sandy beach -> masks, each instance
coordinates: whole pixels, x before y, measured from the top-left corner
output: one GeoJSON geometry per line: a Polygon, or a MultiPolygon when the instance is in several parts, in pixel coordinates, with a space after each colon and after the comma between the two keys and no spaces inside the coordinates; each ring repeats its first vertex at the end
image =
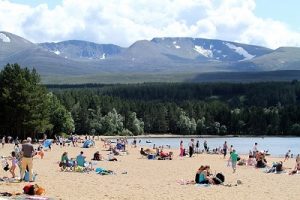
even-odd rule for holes
{"type": "MultiPolygon", "coordinates": [[[[107,169],[112,170],[117,174],[101,176],[93,172],[88,173],[70,172],[61,172],[58,163],[63,152],[67,151],[70,158],[76,157],[82,150],[87,157],[87,161],[91,159],[95,151],[98,151],[107,158],[107,151],[104,151],[101,142],[96,142],[96,147],[85,149],[78,147],[61,147],[53,145],[52,151],[47,151],[43,160],[38,157],[34,157],[34,171],[38,174],[36,183],[46,189],[46,196],[55,199],[87,199],[91,200],[95,199],[223,199],[231,199],[235,200],[246,199],[256,199],[254,200],[266,199],[291,200],[298,199],[300,195],[299,184],[300,186],[300,175],[295,175],[291,176],[287,174],[266,174],[260,169],[248,166],[238,166],[236,173],[232,173],[231,167],[227,167],[227,159],[223,159],[222,155],[214,155],[200,154],[190,158],[186,157],[179,159],[179,149],[172,150],[175,155],[173,160],[150,160],[140,157],[139,148],[134,148],[128,147],[129,155],[123,156],[117,156],[119,161],[115,162],[103,161],[99,161],[95,167],[101,167],[107,169]],[[213,173],[217,172],[222,172],[225,176],[225,184],[235,184],[237,180],[241,180],[243,184],[231,187],[219,186],[201,187],[194,185],[181,185],[176,181],[181,180],[193,180],[197,169],[201,165],[210,165],[213,173]],[[127,171],[127,175],[122,173],[127,171]]],[[[26,183],[8,183],[0,182],[0,192],[22,192],[22,189],[26,183]]],[[[0,146],[0,156],[8,156],[13,149],[13,145],[6,145],[3,150],[0,146]]],[[[295,164],[295,159],[291,159],[283,163],[285,167],[293,168],[295,164]]],[[[267,157],[268,163],[283,160],[283,158],[275,158],[267,157]]],[[[6,176],[11,177],[10,173],[0,169],[0,177],[6,176]]],[[[242,156],[243,159],[248,156],[242,156]]]]}

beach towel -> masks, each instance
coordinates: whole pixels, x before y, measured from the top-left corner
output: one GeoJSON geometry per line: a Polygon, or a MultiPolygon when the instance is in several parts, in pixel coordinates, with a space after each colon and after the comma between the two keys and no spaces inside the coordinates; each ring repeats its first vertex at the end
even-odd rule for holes
{"type": "Polygon", "coordinates": [[[84,172],[85,170],[85,168],[80,166],[76,166],[75,168],[75,172],[84,172]]]}
{"type": "Polygon", "coordinates": [[[114,174],[114,172],[110,170],[107,170],[103,168],[96,168],[95,172],[98,174],[103,175],[110,175],[114,174]]]}
{"type": "Polygon", "coordinates": [[[210,187],[212,185],[210,184],[195,184],[196,187],[210,187]]]}
{"type": "Polygon", "coordinates": [[[0,178],[0,182],[13,183],[20,183],[20,181],[18,179],[14,178],[2,177],[4,178],[0,178]]]}
{"type": "Polygon", "coordinates": [[[43,196],[34,195],[32,196],[25,195],[22,195],[18,196],[15,198],[12,199],[21,200],[53,200],[53,198],[51,198],[43,196]]]}

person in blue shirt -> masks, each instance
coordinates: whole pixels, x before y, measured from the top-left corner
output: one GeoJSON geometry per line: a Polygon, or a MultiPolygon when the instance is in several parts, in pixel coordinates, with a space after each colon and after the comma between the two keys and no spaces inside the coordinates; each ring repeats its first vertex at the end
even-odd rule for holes
{"type": "Polygon", "coordinates": [[[76,161],[78,166],[85,167],[85,166],[86,160],[85,162],[86,156],[83,155],[83,151],[81,151],[79,155],[76,157],[76,161]]]}

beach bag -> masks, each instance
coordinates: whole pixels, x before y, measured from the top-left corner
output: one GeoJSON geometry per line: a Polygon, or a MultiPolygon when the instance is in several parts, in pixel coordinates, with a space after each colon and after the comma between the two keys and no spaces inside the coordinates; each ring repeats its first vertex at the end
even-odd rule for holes
{"type": "Polygon", "coordinates": [[[10,170],[9,169],[9,166],[8,162],[4,159],[2,159],[2,168],[6,171],[10,170]]]}
{"type": "MultiPolygon", "coordinates": [[[[30,180],[29,176],[29,172],[27,171],[25,171],[24,180],[27,182],[31,181],[30,180]]],[[[37,174],[33,173],[33,178],[32,176],[33,180],[34,182],[36,178],[36,175],[37,174]]]]}
{"type": "Polygon", "coordinates": [[[225,179],[225,176],[221,173],[217,173],[215,177],[213,179],[215,184],[218,185],[224,183],[225,179]]]}
{"type": "Polygon", "coordinates": [[[29,184],[25,186],[24,185],[23,192],[24,190],[24,194],[31,195],[41,195],[45,193],[45,189],[41,187],[36,184],[34,185],[29,184]]]}

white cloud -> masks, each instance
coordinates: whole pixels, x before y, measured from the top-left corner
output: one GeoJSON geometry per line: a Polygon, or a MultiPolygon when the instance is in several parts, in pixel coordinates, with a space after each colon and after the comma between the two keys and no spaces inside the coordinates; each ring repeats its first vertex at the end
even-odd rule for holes
{"type": "Polygon", "coordinates": [[[267,46],[272,48],[276,48],[280,46],[300,46],[300,32],[291,29],[281,22],[257,17],[254,13],[255,5],[255,0],[163,0],[138,0],[91,0],[87,1],[69,0],[64,0],[62,4],[50,10],[46,4],[33,7],[11,3],[7,0],[0,0],[0,29],[14,33],[26,38],[34,42],[57,41],[72,39],[79,39],[92,41],[100,43],[114,43],[123,46],[127,46],[140,39],[150,39],[154,37],[189,37],[201,37],[221,39],[267,46]]]}

